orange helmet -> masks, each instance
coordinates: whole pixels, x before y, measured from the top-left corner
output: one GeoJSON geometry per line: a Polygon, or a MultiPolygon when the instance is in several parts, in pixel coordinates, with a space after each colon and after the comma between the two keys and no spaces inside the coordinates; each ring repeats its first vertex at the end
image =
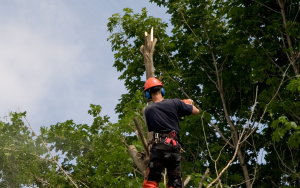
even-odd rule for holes
{"type": "Polygon", "coordinates": [[[145,83],[144,87],[144,91],[145,91],[150,88],[156,86],[163,86],[163,84],[157,79],[153,77],[150,77],[145,83]]]}

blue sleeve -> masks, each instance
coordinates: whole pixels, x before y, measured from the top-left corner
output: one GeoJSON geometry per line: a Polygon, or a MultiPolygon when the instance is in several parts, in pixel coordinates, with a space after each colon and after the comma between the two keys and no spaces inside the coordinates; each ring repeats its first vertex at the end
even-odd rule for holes
{"type": "Polygon", "coordinates": [[[177,106],[178,110],[178,114],[180,117],[184,116],[191,115],[193,110],[193,106],[185,103],[179,99],[174,99],[175,102],[177,106]]]}

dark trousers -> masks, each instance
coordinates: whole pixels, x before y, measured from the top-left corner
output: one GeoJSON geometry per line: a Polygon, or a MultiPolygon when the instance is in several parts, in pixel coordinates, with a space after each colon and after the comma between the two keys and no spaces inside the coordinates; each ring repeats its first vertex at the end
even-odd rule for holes
{"type": "Polygon", "coordinates": [[[167,169],[168,183],[168,187],[182,187],[181,168],[181,154],[178,152],[174,153],[176,152],[171,151],[154,149],[152,147],[150,154],[150,160],[148,164],[148,173],[145,179],[145,180],[149,181],[160,182],[161,180],[162,172],[165,167],[167,169]]]}

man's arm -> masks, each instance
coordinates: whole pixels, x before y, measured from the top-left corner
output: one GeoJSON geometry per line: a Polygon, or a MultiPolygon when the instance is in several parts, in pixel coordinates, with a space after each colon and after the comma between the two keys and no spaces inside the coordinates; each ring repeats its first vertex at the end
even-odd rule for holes
{"type": "Polygon", "coordinates": [[[192,114],[194,115],[198,115],[199,113],[199,109],[197,109],[194,105],[193,107],[192,114]]]}
{"type": "Polygon", "coordinates": [[[153,129],[150,125],[150,124],[149,120],[148,122],[149,118],[147,118],[149,114],[147,113],[149,113],[147,107],[145,109],[144,116],[145,114],[146,123],[148,131],[148,132],[152,132],[153,130],[153,129]]]}
{"type": "Polygon", "coordinates": [[[199,109],[197,109],[194,105],[194,104],[193,100],[189,99],[183,99],[182,101],[187,104],[190,105],[194,106],[193,107],[192,112],[193,115],[198,115],[199,113],[199,109]]]}

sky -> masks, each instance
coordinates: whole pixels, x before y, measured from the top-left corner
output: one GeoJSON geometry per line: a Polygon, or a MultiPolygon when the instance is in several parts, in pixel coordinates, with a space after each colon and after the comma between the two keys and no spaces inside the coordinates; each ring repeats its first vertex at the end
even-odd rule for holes
{"type": "Polygon", "coordinates": [[[10,111],[27,111],[27,118],[35,131],[39,132],[39,127],[48,126],[71,119],[77,124],[91,124],[94,118],[87,114],[90,104],[97,104],[102,106],[101,115],[109,115],[111,122],[117,122],[118,118],[114,111],[121,94],[127,93],[124,82],[118,79],[121,73],[113,67],[114,59],[110,44],[107,40],[109,34],[107,27],[108,18],[113,14],[122,12],[123,8],[129,7],[133,9],[135,13],[140,13],[142,8],[146,6],[149,15],[161,18],[168,23],[171,15],[166,14],[166,9],[152,4],[147,0],[25,0],[1,0],[0,7],[0,92],[0,120],[4,120],[10,111]]]}

